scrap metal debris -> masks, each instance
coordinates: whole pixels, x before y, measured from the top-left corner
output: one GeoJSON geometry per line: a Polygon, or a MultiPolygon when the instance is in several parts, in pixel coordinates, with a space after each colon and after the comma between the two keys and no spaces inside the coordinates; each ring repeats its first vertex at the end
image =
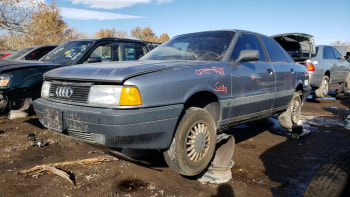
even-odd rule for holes
{"type": "Polygon", "coordinates": [[[113,157],[104,157],[102,158],[93,158],[81,160],[73,161],[62,162],[45,164],[41,165],[38,165],[29,169],[23,170],[18,171],[17,174],[24,174],[25,176],[30,175],[36,178],[43,174],[45,171],[49,174],[55,174],[67,180],[74,185],[76,185],[74,181],[68,173],[58,168],[61,168],[65,166],[74,165],[84,165],[99,164],[103,162],[111,161],[120,159],[113,157]]]}
{"type": "Polygon", "coordinates": [[[8,116],[9,120],[11,120],[19,118],[24,118],[28,116],[28,113],[20,110],[12,110],[10,111],[8,116]]]}
{"type": "Polygon", "coordinates": [[[40,138],[36,138],[34,133],[30,133],[29,135],[28,133],[28,138],[30,141],[34,141],[32,144],[32,146],[45,147],[43,146],[49,145],[47,143],[43,141],[44,140],[40,138]]]}
{"type": "Polygon", "coordinates": [[[291,138],[294,139],[299,139],[303,137],[307,136],[311,134],[311,131],[303,128],[303,126],[297,125],[293,125],[292,130],[291,138]]]}
{"type": "Polygon", "coordinates": [[[217,149],[216,149],[214,158],[212,162],[205,172],[200,175],[198,179],[201,183],[205,184],[206,183],[210,183],[219,184],[228,182],[232,177],[231,167],[232,168],[234,164],[235,163],[231,160],[233,155],[235,144],[235,139],[233,135],[223,133],[219,135],[218,134],[216,142],[217,144],[217,149]]]}

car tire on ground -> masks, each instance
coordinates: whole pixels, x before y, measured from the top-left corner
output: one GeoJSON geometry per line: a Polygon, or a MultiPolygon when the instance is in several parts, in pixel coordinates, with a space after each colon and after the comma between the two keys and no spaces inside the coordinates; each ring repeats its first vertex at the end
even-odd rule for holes
{"type": "Polygon", "coordinates": [[[326,196],[333,197],[344,196],[348,196],[349,192],[350,180],[349,178],[350,174],[350,152],[346,152],[338,155],[331,159],[325,162],[318,170],[313,177],[307,188],[305,192],[304,197],[313,197],[326,196]]]}
{"type": "Polygon", "coordinates": [[[210,113],[203,109],[195,107],[190,107],[185,113],[178,126],[175,134],[169,149],[164,152],[164,157],[166,162],[170,168],[183,175],[188,176],[193,176],[197,175],[203,171],[208,165],[212,159],[214,154],[216,143],[216,134],[215,123],[210,113]]]}
{"type": "Polygon", "coordinates": [[[325,75],[322,80],[322,82],[321,86],[317,89],[315,91],[316,96],[320,98],[324,98],[328,96],[329,86],[329,82],[330,80],[328,76],[326,75],[325,75]]]}
{"type": "Polygon", "coordinates": [[[12,100],[9,107],[11,111],[12,110],[27,111],[29,109],[32,104],[32,99],[30,98],[26,98],[24,99],[20,99],[13,101],[12,100]]]}
{"type": "Polygon", "coordinates": [[[278,116],[278,120],[281,126],[288,129],[292,129],[293,125],[298,123],[301,113],[301,104],[302,106],[301,99],[301,94],[299,91],[294,93],[291,101],[288,106],[287,110],[278,116]]]}

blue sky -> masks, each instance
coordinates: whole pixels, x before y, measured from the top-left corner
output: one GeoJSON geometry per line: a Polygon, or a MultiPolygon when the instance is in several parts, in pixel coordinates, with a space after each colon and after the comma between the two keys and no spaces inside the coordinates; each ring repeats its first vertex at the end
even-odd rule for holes
{"type": "MultiPolygon", "coordinates": [[[[329,44],[336,41],[346,42],[350,42],[350,0],[251,0],[203,0],[199,1],[189,0],[56,0],[56,2],[61,9],[63,18],[70,26],[85,34],[91,36],[102,28],[121,30],[128,32],[137,26],[144,27],[149,27],[158,35],[166,32],[171,37],[181,34],[201,31],[223,29],[242,29],[262,33],[266,35],[300,32],[310,34],[315,36],[316,44],[329,44]]],[[[52,0],[45,0],[50,4],[52,0]]]]}

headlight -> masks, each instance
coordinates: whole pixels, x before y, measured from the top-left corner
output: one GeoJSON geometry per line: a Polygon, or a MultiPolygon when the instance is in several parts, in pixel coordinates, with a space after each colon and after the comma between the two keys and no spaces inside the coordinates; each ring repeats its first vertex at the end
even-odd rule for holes
{"type": "Polygon", "coordinates": [[[4,87],[8,85],[10,81],[11,77],[8,75],[0,75],[0,87],[4,87]]]}
{"type": "Polygon", "coordinates": [[[90,89],[88,101],[89,104],[108,105],[119,106],[127,106],[142,105],[141,95],[140,94],[139,90],[135,87],[111,86],[113,85],[95,85],[90,88],[90,89]]]}
{"type": "Polygon", "coordinates": [[[48,98],[49,96],[51,83],[46,81],[44,81],[42,85],[41,93],[41,97],[44,98],[48,98]]]}

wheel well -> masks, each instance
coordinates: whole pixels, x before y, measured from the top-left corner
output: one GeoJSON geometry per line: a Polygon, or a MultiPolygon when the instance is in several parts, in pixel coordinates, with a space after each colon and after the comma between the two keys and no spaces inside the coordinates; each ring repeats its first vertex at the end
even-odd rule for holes
{"type": "Polygon", "coordinates": [[[188,108],[193,107],[197,107],[206,109],[212,116],[213,117],[217,127],[218,123],[220,116],[220,107],[218,101],[218,99],[215,94],[214,94],[210,92],[200,92],[193,95],[186,101],[185,106],[185,112],[188,108]]]}
{"type": "Polygon", "coordinates": [[[327,77],[328,75],[329,81],[330,84],[331,82],[330,73],[331,72],[327,70],[325,74],[327,77]]]}
{"type": "Polygon", "coordinates": [[[302,95],[303,89],[303,85],[301,84],[299,84],[296,89],[295,92],[300,92],[300,94],[301,92],[300,97],[303,102],[303,93],[302,95]]]}

